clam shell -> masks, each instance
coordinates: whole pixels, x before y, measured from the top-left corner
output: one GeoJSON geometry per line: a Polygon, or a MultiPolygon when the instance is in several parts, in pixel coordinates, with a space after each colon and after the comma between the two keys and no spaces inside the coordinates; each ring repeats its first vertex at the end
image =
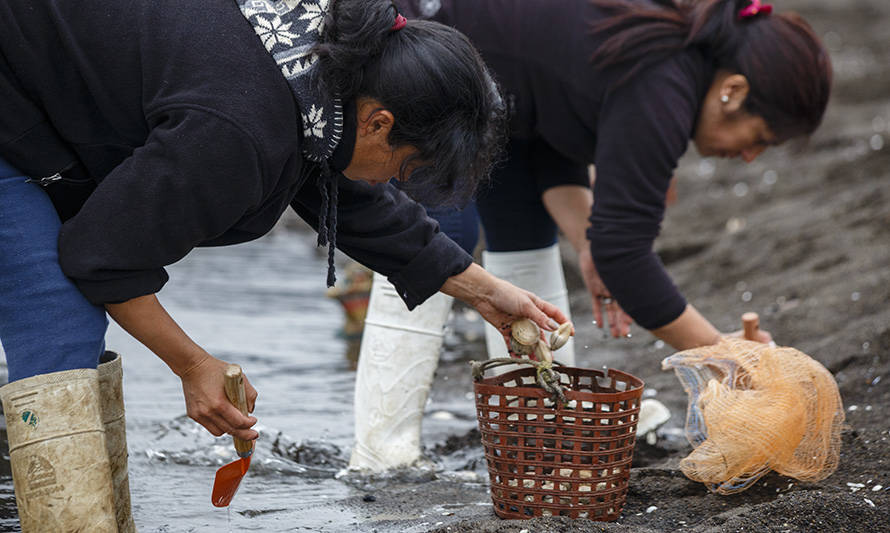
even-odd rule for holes
{"type": "Polygon", "coordinates": [[[518,342],[515,338],[511,338],[510,341],[511,351],[519,355],[530,355],[535,351],[536,345],[524,345],[518,342]]]}
{"type": "Polygon", "coordinates": [[[572,326],[570,322],[567,322],[560,325],[550,336],[550,346],[551,350],[557,350],[566,344],[571,336],[572,330],[572,326]]]}
{"type": "Polygon", "coordinates": [[[511,327],[512,338],[521,344],[534,346],[540,338],[540,332],[539,327],[535,323],[528,319],[521,319],[514,322],[511,327]]]}
{"type": "Polygon", "coordinates": [[[511,348],[516,354],[528,355],[532,354],[540,337],[540,331],[537,325],[529,319],[521,319],[512,323],[511,328],[511,348]]]}

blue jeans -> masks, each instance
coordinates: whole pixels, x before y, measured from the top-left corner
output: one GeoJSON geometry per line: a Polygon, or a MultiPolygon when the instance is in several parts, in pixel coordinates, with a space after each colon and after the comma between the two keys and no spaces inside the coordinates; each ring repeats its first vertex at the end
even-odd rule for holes
{"type": "Polygon", "coordinates": [[[10,382],[37,375],[80,368],[96,368],[99,357],[104,351],[104,338],[108,322],[103,308],[91,304],[62,272],[58,260],[57,243],[60,226],[59,218],[48,196],[38,185],[24,182],[27,177],[0,158],[0,340],[6,355],[10,382]]]}

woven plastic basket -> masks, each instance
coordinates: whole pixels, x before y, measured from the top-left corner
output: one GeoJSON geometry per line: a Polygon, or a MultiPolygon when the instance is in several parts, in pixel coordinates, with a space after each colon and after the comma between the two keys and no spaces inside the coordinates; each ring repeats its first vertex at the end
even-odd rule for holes
{"type": "Polygon", "coordinates": [[[617,520],[625,502],[636,433],[640,401],[645,383],[630,374],[610,369],[604,371],[567,367],[555,367],[565,390],[566,404],[561,406],[535,382],[536,368],[526,368],[491,377],[483,377],[474,383],[477,416],[489,472],[492,498],[495,512],[500,518],[525,519],[541,516],[564,516],[602,521],[617,520]]]}

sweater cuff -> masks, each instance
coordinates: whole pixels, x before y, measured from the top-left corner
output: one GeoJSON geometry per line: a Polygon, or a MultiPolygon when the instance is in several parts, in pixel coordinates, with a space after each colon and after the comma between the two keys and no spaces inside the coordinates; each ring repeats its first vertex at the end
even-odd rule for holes
{"type": "Polygon", "coordinates": [[[404,268],[390,276],[388,280],[392,283],[409,310],[413,309],[438,291],[449,277],[459,274],[468,268],[473,261],[472,257],[468,254],[443,233],[437,233],[433,238],[404,268]]]}
{"type": "Polygon", "coordinates": [[[672,292],[661,301],[655,302],[650,302],[633,310],[633,314],[629,313],[640,326],[650,331],[665,326],[678,318],[683,313],[687,306],[687,300],[678,292],[672,292]]]}
{"type": "Polygon", "coordinates": [[[94,280],[73,280],[77,287],[92,304],[97,305],[120,303],[142,296],[159,292],[164,285],[170,278],[164,269],[140,272],[131,277],[98,281],[94,280]]]}

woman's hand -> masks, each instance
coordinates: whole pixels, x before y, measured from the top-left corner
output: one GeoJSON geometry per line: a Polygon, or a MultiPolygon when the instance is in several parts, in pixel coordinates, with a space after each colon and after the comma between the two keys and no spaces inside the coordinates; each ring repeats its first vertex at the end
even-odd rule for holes
{"type": "Polygon", "coordinates": [[[510,325],[519,318],[529,318],[545,331],[554,331],[560,324],[568,321],[567,317],[555,306],[541,299],[532,293],[517,287],[492,275],[474,263],[462,273],[448,279],[440,290],[465,302],[477,309],[484,319],[496,327],[503,335],[509,347],[510,325]]]}
{"type": "Polygon", "coordinates": [[[585,284],[592,298],[593,309],[596,325],[600,328],[604,326],[603,315],[604,310],[607,317],[611,335],[616,338],[628,335],[633,321],[621,308],[617,301],[613,299],[610,293],[599,276],[592,258],[589,246],[580,249],[578,255],[579,267],[585,284]]]}
{"type": "MultiPolygon", "coordinates": [[[[245,416],[228,401],[224,389],[224,373],[229,364],[206,353],[204,358],[180,375],[188,416],[204,427],[215,436],[230,434],[245,440],[252,440],[258,438],[258,433],[250,428],[257,422],[255,417],[245,416]]],[[[244,384],[249,413],[253,411],[257,395],[256,391],[245,376],[244,384]]]]}
{"type": "MultiPolygon", "coordinates": [[[[105,304],[109,315],[125,330],[159,357],[181,378],[188,415],[215,436],[230,433],[245,440],[252,440],[258,438],[258,433],[250,429],[257,421],[254,417],[245,416],[227,400],[224,388],[224,372],[228,364],[214,358],[189,338],[169,315],[154,295],[146,295],[118,304],[105,304]]],[[[245,389],[249,411],[253,411],[257,393],[245,377],[245,389]]]]}

